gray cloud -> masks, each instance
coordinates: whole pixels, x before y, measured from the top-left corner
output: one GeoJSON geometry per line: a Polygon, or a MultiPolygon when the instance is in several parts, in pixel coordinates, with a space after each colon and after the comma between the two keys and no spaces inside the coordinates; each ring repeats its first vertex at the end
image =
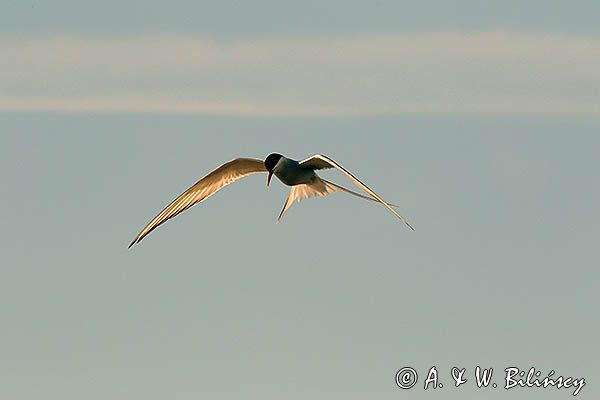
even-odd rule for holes
{"type": "Polygon", "coordinates": [[[222,115],[389,115],[412,114],[537,115],[600,115],[600,37],[590,37],[518,32],[420,32],[409,34],[381,34],[315,37],[300,36],[255,38],[246,40],[217,40],[204,37],[151,35],[95,38],[70,36],[6,37],[0,40],[2,75],[0,79],[0,110],[25,110],[115,112],[195,113],[222,115]]]}

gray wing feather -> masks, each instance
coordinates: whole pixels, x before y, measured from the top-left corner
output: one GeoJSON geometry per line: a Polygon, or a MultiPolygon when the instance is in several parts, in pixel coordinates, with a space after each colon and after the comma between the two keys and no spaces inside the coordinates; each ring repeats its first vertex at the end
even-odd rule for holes
{"type": "MultiPolygon", "coordinates": [[[[333,186],[336,190],[337,191],[347,193],[360,198],[379,204],[384,205],[383,203],[382,203],[378,200],[372,197],[366,196],[355,192],[344,187],[323,179],[321,178],[326,184],[333,186]]],[[[389,205],[394,208],[399,208],[399,206],[391,203],[386,203],[389,205]]]]}
{"type": "Polygon", "coordinates": [[[414,231],[414,229],[406,219],[396,211],[393,208],[390,204],[385,201],[371,189],[368,187],[352,174],[340,165],[331,159],[323,155],[317,154],[300,162],[300,165],[315,169],[335,168],[344,174],[361,189],[380,202],[409,227],[414,231]]]}
{"type": "Polygon", "coordinates": [[[226,163],[217,168],[205,176],[183,193],[167,206],[146,225],[133,240],[129,246],[130,247],[139,242],[152,231],[165,222],[191,207],[203,201],[224,187],[232,183],[241,178],[254,173],[267,172],[262,160],[247,158],[237,158],[226,163]]]}

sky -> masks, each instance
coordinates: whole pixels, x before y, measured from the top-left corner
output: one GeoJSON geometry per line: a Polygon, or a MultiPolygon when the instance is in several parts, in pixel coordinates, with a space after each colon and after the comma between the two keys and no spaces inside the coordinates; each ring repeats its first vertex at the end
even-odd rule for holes
{"type": "MultiPolygon", "coordinates": [[[[597,241],[600,223],[597,150],[600,146],[600,33],[595,16],[600,10],[595,2],[358,2],[94,2],[10,2],[0,16],[0,180],[3,188],[0,269],[0,315],[3,325],[0,347],[0,397],[14,399],[61,399],[264,398],[423,398],[570,399],[572,389],[476,389],[472,372],[476,366],[494,368],[494,381],[502,385],[503,369],[513,366],[587,379],[578,397],[596,398],[599,349],[597,241]],[[276,180],[266,189],[264,175],[246,177],[151,233],[140,245],[126,249],[133,236],[168,202],[220,163],[238,156],[262,158],[274,151],[299,160],[318,152],[331,156],[399,208],[417,230],[412,232],[381,207],[339,193],[293,206],[279,225],[274,224],[289,190],[276,180]],[[408,365],[418,370],[419,383],[407,392],[395,386],[395,372],[408,365]],[[423,390],[423,379],[435,364],[444,388],[423,390]],[[454,389],[449,372],[453,366],[467,368],[468,384],[454,389]]],[[[343,175],[325,170],[325,178],[352,187],[343,175]]]]}
{"type": "Polygon", "coordinates": [[[591,16],[600,11],[593,2],[578,2],[576,6],[562,2],[421,2],[416,6],[410,2],[301,2],[221,2],[217,3],[193,2],[58,2],[42,3],[10,2],[0,17],[0,50],[3,54],[0,82],[0,111],[123,112],[242,116],[365,116],[458,114],[463,115],[596,116],[600,115],[600,41],[596,20],[591,16]]]}

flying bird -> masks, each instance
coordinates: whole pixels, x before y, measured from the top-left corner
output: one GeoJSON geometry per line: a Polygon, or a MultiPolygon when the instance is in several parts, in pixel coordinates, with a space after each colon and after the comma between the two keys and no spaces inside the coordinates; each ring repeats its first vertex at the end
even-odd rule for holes
{"type": "Polygon", "coordinates": [[[224,187],[243,177],[257,173],[267,173],[267,187],[273,175],[286,185],[291,186],[290,192],[277,220],[278,224],[296,199],[299,203],[302,199],[317,196],[324,196],[336,192],[343,192],[383,205],[414,231],[413,227],[395,210],[398,206],[387,202],[347,170],[330,158],[318,154],[301,161],[290,159],[276,153],[272,153],[263,161],[258,159],[246,158],[237,158],[225,163],[209,173],[188,189],[167,206],[146,225],[133,240],[129,247],[139,242],[151,232],[166,221],[195,205],[202,202],[224,187]],[[318,176],[315,170],[335,168],[343,173],[359,188],[363,190],[367,195],[360,194],[326,180],[318,176]]]}

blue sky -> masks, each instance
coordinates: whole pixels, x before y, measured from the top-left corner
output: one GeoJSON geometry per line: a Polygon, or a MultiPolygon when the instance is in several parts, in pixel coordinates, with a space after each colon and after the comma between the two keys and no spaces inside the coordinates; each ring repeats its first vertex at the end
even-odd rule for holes
{"type": "MultiPolygon", "coordinates": [[[[579,397],[598,398],[598,273],[600,106],[600,37],[597,2],[500,1],[490,2],[239,2],[77,1],[27,2],[9,0],[0,13],[0,180],[3,192],[0,267],[0,398],[13,399],[298,399],[433,398],[564,399],[572,395],[567,389],[477,389],[471,384],[452,389],[448,372],[452,366],[466,367],[471,378],[475,365],[493,367],[500,385],[502,369],[514,365],[588,380],[579,397]],[[413,233],[382,208],[342,194],[304,201],[290,210],[281,224],[274,225],[289,189],[275,180],[266,188],[264,175],[245,178],[157,229],[134,249],[126,249],[132,238],[165,204],[222,162],[238,156],[262,158],[275,151],[299,160],[317,152],[331,156],[399,208],[417,229],[413,233]],[[395,386],[394,375],[402,366],[414,366],[421,376],[436,364],[445,385],[443,393],[417,388],[405,393],[395,386]]],[[[341,174],[324,170],[325,178],[351,187],[341,174]]]]}
{"type": "MultiPolygon", "coordinates": [[[[1,397],[28,399],[44,397],[69,399],[192,398],[207,396],[224,399],[246,396],[268,398],[363,398],[369,394],[391,399],[404,395],[394,384],[394,372],[409,364],[422,372],[434,364],[445,374],[453,366],[489,365],[499,371],[513,365],[588,379],[581,395],[594,396],[597,368],[598,238],[600,189],[597,180],[598,121],[593,120],[472,117],[272,118],[100,114],[4,113],[0,171],[5,193],[3,218],[0,311],[4,322],[0,370],[6,381],[0,388],[1,397]],[[298,159],[317,152],[328,154],[359,176],[385,198],[398,204],[417,230],[412,232],[383,209],[345,195],[309,200],[293,207],[280,225],[274,224],[288,189],[275,180],[267,190],[264,176],[253,176],[236,183],[153,232],[137,247],[126,249],[133,235],[172,198],[220,163],[238,155],[261,157],[274,150],[298,159]]],[[[518,390],[508,393],[501,389],[492,398],[544,399],[571,396],[567,390],[518,390]]],[[[419,399],[480,397],[473,385],[438,393],[415,388],[409,395],[419,399]]],[[[350,186],[340,173],[323,173],[327,179],[350,186]]]]}
{"type": "Polygon", "coordinates": [[[492,2],[462,0],[449,2],[427,0],[418,2],[404,1],[305,1],[301,3],[264,0],[250,2],[230,1],[209,2],[195,1],[110,1],[101,2],[60,0],[51,2],[35,1],[22,2],[11,0],[3,6],[0,28],[4,34],[42,32],[43,33],[70,32],[99,35],[148,32],[169,32],[235,36],[282,34],[344,33],[428,30],[457,30],[504,29],[553,31],[584,34],[598,34],[600,29],[595,18],[599,7],[596,1],[579,1],[575,3],[560,1],[520,1],[512,0],[492,2]]]}

